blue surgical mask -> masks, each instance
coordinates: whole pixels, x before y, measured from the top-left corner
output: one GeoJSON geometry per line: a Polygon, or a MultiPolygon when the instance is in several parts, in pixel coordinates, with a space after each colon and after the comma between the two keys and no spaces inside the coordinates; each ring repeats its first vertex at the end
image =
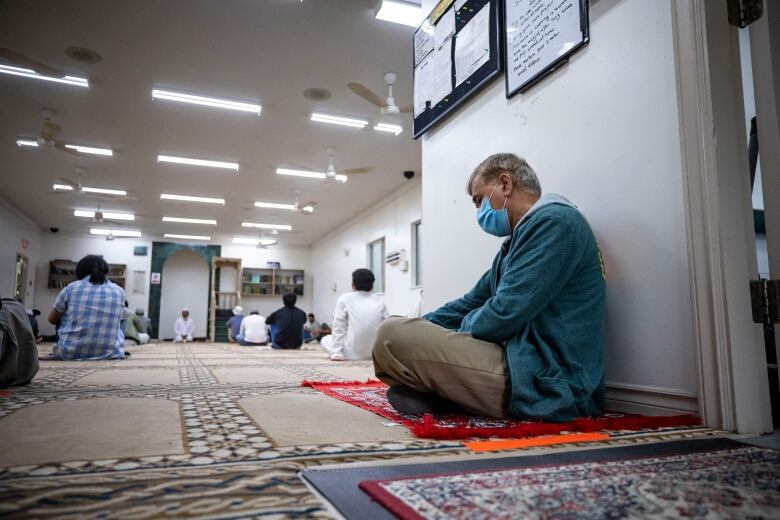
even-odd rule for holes
{"type": "Polygon", "coordinates": [[[498,181],[493,189],[488,199],[483,199],[477,213],[477,219],[480,226],[487,233],[500,237],[505,237],[511,235],[511,227],[508,212],[506,208],[506,197],[503,208],[499,210],[493,209],[489,203],[498,184],[498,181]]]}

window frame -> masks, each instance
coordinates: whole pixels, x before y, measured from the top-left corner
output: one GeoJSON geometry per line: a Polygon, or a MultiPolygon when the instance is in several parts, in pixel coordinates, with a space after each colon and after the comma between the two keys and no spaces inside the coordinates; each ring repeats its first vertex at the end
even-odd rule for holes
{"type": "Polygon", "coordinates": [[[385,265],[386,243],[386,236],[382,236],[369,242],[366,247],[367,255],[367,268],[373,272],[376,278],[377,271],[372,264],[372,247],[376,244],[381,244],[380,266],[381,270],[380,284],[375,284],[374,289],[372,292],[381,294],[385,293],[386,288],[385,277],[385,265]],[[377,285],[381,285],[381,287],[377,287],[377,285]]]}

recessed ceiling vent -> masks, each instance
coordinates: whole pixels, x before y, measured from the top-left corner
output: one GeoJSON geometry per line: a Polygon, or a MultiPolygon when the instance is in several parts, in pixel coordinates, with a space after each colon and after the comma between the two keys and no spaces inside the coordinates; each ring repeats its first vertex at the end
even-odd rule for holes
{"type": "Polygon", "coordinates": [[[83,47],[68,47],[65,51],[66,55],[76,61],[83,63],[88,63],[92,64],[100,62],[102,58],[97,52],[83,47]]]}
{"type": "Polygon", "coordinates": [[[331,92],[326,89],[322,88],[308,88],[303,93],[304,97],[310,100],[315,101],[323,101],[327,100],[331,98],[331,92]]]}

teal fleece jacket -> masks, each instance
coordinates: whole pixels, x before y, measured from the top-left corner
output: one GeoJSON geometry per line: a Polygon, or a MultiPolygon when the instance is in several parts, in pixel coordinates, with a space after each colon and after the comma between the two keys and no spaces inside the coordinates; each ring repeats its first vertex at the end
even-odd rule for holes
{"type": "Polygon", "coordinates": [[[474,338],[503,345],[511,383],[510,411],[514,416],[556,422],[566,422],[581,416],[600,415],[604,396],[603,368],[605,285],[603,261],[596,239],[586,220],[571,203],[559,195],[550,194],[542,197],[516,226],[511,237],[504,242],[491,267],[465,296],[446,304],[423,318],[448,329],[471,334],[474,338]]]}

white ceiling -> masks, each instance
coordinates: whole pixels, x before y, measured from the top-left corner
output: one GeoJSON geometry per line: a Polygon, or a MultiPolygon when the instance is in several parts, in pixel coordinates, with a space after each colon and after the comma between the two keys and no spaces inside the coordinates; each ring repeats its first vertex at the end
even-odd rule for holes
{"type": "Polygon", "coordinates": [[[125,189],[139,201],[102,201],[102,210],[131,210],[137,214],[137,222],[116,226],[143,230],[145,236],[161,237],[163,233],[211,235],[213,240],[228,240],[234,236],[256,236],[253,231],[241,228],[241,221],[291,223],[296,231],[279,236],[280,244],[308,245],[404,184],[403,171],[421,169],[420,143],[412,140],[410,115],[382,118],[385,122],[403,122],[404,132],[397,137],[387,133],[327,125],[308,121],[312,111],[378,120],[380,111],[348,90],[347,81],[359,81],[383,96],[383,72],[394,71],[399,76],[395,94],[398,105],[411,104],[411,28],[373,19],[374,0],[185,0],[66,1],[0,0],[0,45],[62,70],[88,75],[90,89],[0,74],[0,194],[44,227],[56,226],[65,231],[85,233],[95,224],[73,216],[73,209],[94,209],[99,199],[51,193],[51,184],[60,176],[75,178],[75,166],[87,167],[84,185],[125,189]],[[43,121],[41,108],[53,108],[63,129],[59,138],[73,143],[114,148],[114,157],[76,157],[52,149],[16,147],[16,136],[37,136],[43,121]],[[289,163],[325,169],[328,144],[337,147],[336,167],[342,169],[373,165],[375,172],[351,178],[346,184],[275,175],[275,167],[289,163]],[[261,116],[150,99],[154,87],[246,101],[259,101],[263,107],[261,116]],[[240,172],[156,163],[159,153],[239,162],[240,172]],[[253,201],[292,202],[294,189],[300,189],[302,199],[319,201],[315,216],[252,208],[253,201]],[[159,200],[161,192],[226,198],[225,207],[159,200]],[[83,46],[102,54],[102,62],[92,65],[72,61],[63,51],[70,46],[83,46]],[[218,219],[218,227],[160,222],[163,216],[218,219]],[[301,93],[310,86],[330,89],[333,98],[320,103],[305,99],[301,93]]]}

